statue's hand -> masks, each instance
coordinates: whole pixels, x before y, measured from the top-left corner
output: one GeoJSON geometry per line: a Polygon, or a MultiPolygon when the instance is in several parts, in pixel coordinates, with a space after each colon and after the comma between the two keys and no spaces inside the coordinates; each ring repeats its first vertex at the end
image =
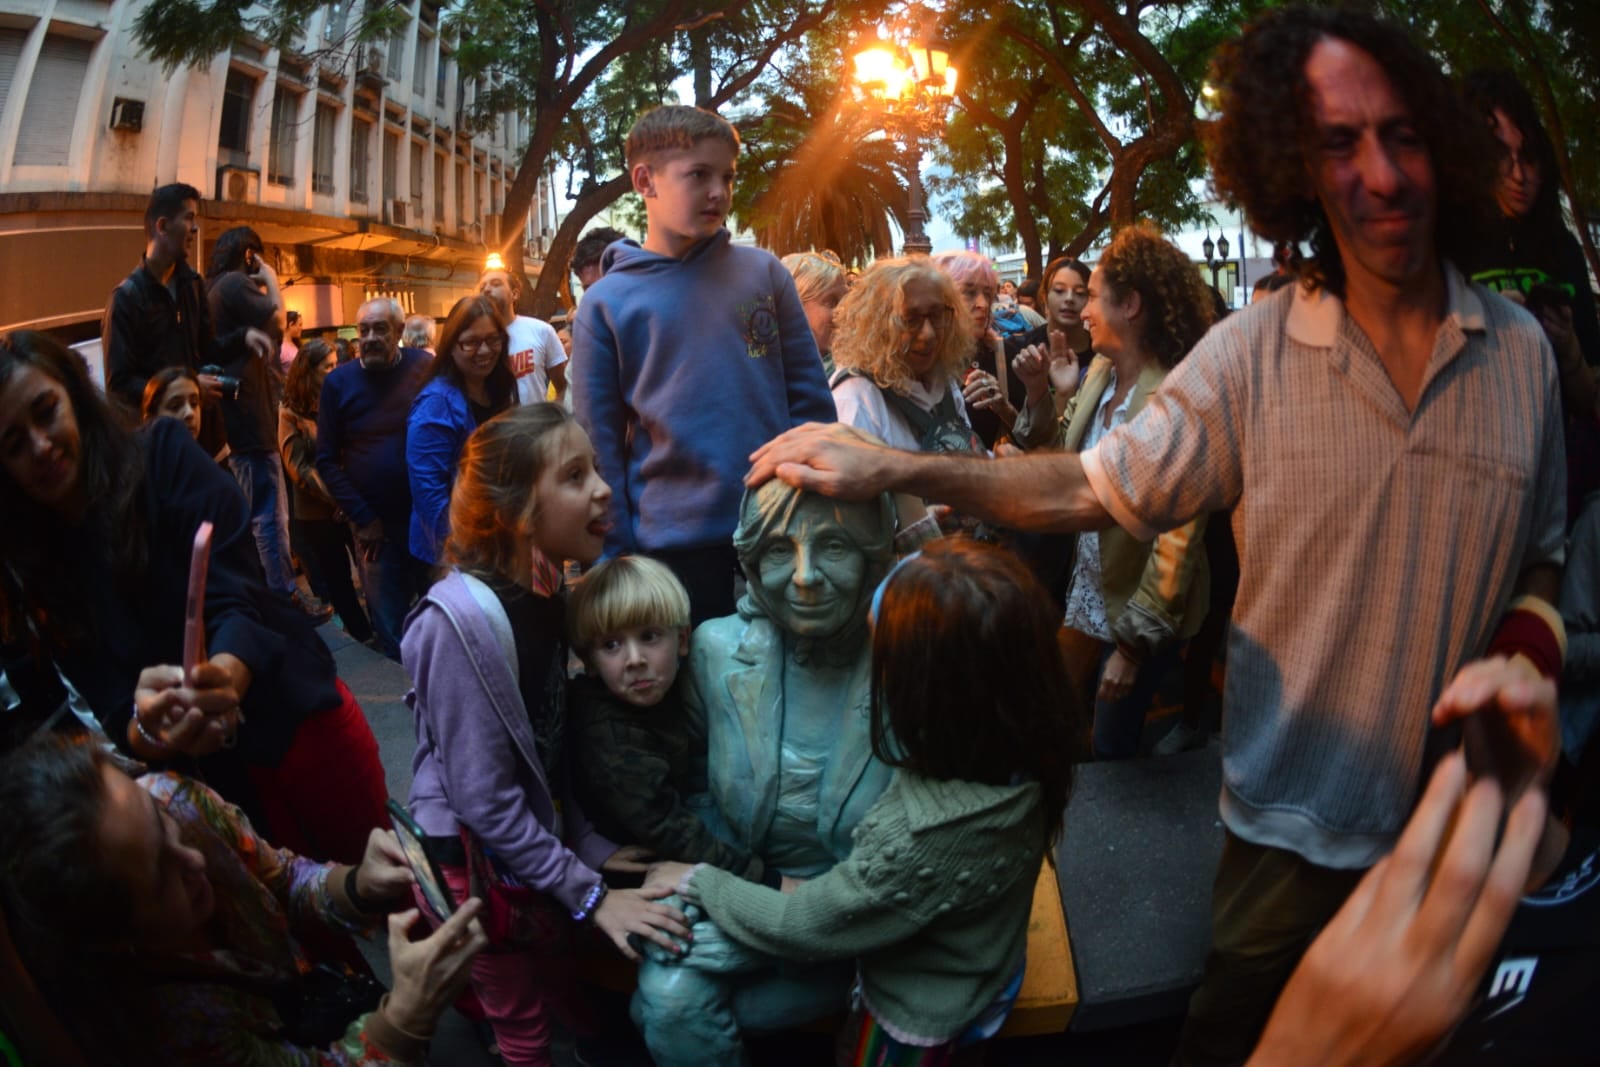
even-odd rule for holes
{"type": "MultiPolygon", "coordinates": [[[[675,966],[683,962],[693,949],[695,942],[672,938],[677,951],[670,950],[653,940],[634,934],[629,937],[629,944],[645,959],[660,965],[675,966]]],[[[691,928],[706,919],[702,906],[685,902],[682,898],[674,894],[661,898],[655,902],[675,908],[682,912],[691,928]]]]}

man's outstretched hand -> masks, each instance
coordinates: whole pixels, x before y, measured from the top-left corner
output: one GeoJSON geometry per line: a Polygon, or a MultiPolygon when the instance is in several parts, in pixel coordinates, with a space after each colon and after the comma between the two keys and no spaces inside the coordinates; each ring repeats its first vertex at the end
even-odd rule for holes
{"type": "Polygon", "coordinates": [[[870,434],[840,423],[828,424],[808,423],[783,434],[769,442],[751,456],[752,467],[745,477],[745,484],[752,489],[775,477],[794,487],[852,501],[864,501],[889,488],[887,465],[894,451],[870,434]]]}

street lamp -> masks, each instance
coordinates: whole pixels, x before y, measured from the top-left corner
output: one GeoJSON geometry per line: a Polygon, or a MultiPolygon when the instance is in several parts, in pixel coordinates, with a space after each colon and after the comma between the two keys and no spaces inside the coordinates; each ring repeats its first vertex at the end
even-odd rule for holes
{"type": "Polygon", "coordinates": [[[1218,289],[1218,268],[1228,265],[1229,245],[1226,235],[1221,235],[1218,242],[1214,244],[1208,230],[1202,246],[1206,264],[1210,268],[1212,287],[1218,289]],[[1220,253],[1220,258],[1215,254],[1220,253]]]}
{"type": "Polygon", "coordinates": [[[857,100],[878,110],[885,133],[904,144],[910,157],[907,226],[902,251],[906,255],[931,253],[931,242],[924,229],[927,218],[920,169],[924,141],[942,129],[957,83],[957,71],[949,62],[949,54],[932,34],[934,14],[920,5],[911,5],[878,40],[860,47],[853,56],[853,87],[857,100]]]}

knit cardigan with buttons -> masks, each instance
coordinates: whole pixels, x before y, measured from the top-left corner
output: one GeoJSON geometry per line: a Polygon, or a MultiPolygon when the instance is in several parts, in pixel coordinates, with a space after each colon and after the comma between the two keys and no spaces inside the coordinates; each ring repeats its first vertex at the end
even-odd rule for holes
{"type": "Polygon", "coordinates": [[[1044,820],[1037,783],[998,787],[969,782],[930,780],[902,770],[855,829],[851,854],[831,870],[786,895],[712,867],[697,867],[685,883],[686,896],[697,899],[716,923],[737,940],[777,956],[804,961],[857,957],[864,1000],[878,1021],[897,1039],[926,1045],[953,1039],[999,995],[1024,957],[1033,892],[1043,855],[1044,820]]]}

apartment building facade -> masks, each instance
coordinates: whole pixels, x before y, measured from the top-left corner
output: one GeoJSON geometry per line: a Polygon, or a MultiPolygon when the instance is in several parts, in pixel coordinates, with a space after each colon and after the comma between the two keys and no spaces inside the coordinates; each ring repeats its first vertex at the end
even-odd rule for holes
{"type": "Polygon", "coordinates": [[[479,86],[461,76],[436,2],[409,0],[407,26],[389,40],[352,49],[346,41],[362,0],[328,3],[304,27],[293,50],[274,50],[262,42],[240,43],[204,67],[167,71],[141,54],[131,27],[148,0],[0,0],[0,279],[0,328],[52,329],[72,341],[95,336],[107,294],[138,261],[143,248],[142,213],[152,187],[177,180],[194,185],[204,195],[199,268],[215,235],[234,225],[250,225],[260,232],[283,282],[286,303],[314,329],[349,324],[361,300],[379,294],[396,296],[408,310],[439,316],[473,285],[488,253],[520,239],[535,264],[553,227],[545,180],[528,223],[518,232],[502,233],[498,216],[527,139],[526,121],[517,114],[500,115],[481,133],[468,122],[479,86]]]}

